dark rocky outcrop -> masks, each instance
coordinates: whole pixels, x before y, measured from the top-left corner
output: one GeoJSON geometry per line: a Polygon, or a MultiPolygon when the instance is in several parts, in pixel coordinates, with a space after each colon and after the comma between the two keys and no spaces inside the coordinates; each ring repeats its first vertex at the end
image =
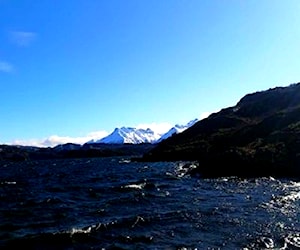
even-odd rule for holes
{"type": "Polygon", "coordinates": [[[235,176],[250,177],[261,176],[300,177],[300,83],[284,87],[279,87],[247,95],[240,100],[236,106],[223,109],[219,112],[212,114],[207,118],[198,122],[193,126],[180,134],[175,135],[159,144],[152,150],[144,155],[142,160],[147,161],[166,161],[183,160],[198,161],[199,165],[195,172],[207,177],[230,176],[235,176]]]}

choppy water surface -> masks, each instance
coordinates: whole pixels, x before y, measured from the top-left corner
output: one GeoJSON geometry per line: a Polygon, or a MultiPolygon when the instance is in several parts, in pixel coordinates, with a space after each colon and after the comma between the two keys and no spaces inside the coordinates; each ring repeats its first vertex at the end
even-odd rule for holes
{"type": "Polygon", "coordinates": [[[262,178],[249,180],[234,178],[206,179],[197,178],[186,175],[181,163],[132,163],[115,158],[40,161],[23,163],[0,163],[0,249],[11,249],[20,245],[32,249],[236,249],[298,249],[300,245],[300,183],[289,179],[262,178]]]}

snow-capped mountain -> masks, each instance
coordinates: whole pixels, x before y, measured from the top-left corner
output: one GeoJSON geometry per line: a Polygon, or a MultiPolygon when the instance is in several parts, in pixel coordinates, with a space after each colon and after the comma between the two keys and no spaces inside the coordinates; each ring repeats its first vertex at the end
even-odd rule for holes
{"type": "Polygon", "coordinates": [[[120,128],[117,128],[109,135],[95,142],[98,143],[116,144],[129,143],[133,144],[148,143],[153,143],[157,141],[160,137],[162,135],[160,135],[156,133],[152,130],[148,128],[149,129],[140,129],[128,127],[124,127],[120,128]]]}
{"type": "Polygon", "coordinates": [[[197,119],[191,121],[185,125],[178,125],[178,124],[173,127],[167,132],[163,134],[160,134],[155,132],[149,128],[147,129],[139,129],[130,127],[126,127],[116,128],[115,129],[112,133],[105,137],[101,139],[97,140],[92,140],[86,143],[95,143],[118,144],[129,143],[129,144],[152,143],[158,143],[165,139],[166,139],[176,133],[180,133],[182,132],[193,125],[199,120],[197,119]]]}
{"type": "Polygon", "coordinates": [[[157,141],[157,143],[161,142],[161,141],[166,139],[170,137],[174,134],[177,134],[182,132],[192,126],[197,122],[200,120],[197,119],[195,119],[191,121],[185,125],[178,125],[178,124],[173,127],[167,132],[160,137],[157,141]]]}

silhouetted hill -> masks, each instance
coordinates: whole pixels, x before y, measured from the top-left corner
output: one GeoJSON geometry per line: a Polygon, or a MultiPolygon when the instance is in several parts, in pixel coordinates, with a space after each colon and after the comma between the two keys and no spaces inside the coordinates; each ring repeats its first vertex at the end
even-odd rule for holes
{"type": "Polygon", "coordinates": [[[82,145],[76,144],[69,143],[65,144],[59,145],[53,148],[46,148],[32,147],[22,146],[0,145],[0,160],[7,161],[17,161],[34,160],[53,159],[76,158],[106,157],[115,156],[131,156],[140,157],[155,146],[152,144],[102,144],[101,143],[87,144],[82,145]]]}
{"type": "Polygon", "coordinates": [[[229,176],[233,175],[246,177],[253,176],[295,176],[300,177],[300,83],[284,87],[279,87],[246,95],[238,102],[236,106],[223,109],[219,112],[211,115],[207,118],[198,122],[193,126],[180,134],[175,135],[159,144],[152,150],[144,155],[143,160],[148,161],[159,161],[190,160],[199,162],[199,166],[195,171],[206,177],[229,176]]]}

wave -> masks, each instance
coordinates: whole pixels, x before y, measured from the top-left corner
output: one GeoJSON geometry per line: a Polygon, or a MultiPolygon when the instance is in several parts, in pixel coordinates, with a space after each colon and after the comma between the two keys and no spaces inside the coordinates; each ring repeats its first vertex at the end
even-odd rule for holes
{"type": "Polygon", "coordinates": [[[299,246],[300,238],[299,227],[300,183],[287,180],[268,178],[245,179],[233,177],[210,179],[195,178],[190,172],[196,166],[191,163],[180,162],[166,163],[139,163],[133,162],[127,163],[106,159],[99,159],[71,161],[40,162],[35,165],[20,165],[2,169],[0,183],[0,249],[10,249],[19,248],[19,245],[33,249],[170,249],[241,249],[249,245],[248,249],[278,248],[295,249],[299,246]]]}
{"type": "Polygon", "coordinates": [[[266,236],[262,236],[258,238],[252,243],[251,243],[245,248],[243,249],[270,249],[291,250],[299,250],[300,248],[300,233],[292,233],[294,234],[289,234],[282,236],[278,238],[274,238],[266,236]]]}
{"type": "Polygon", "coordinates": [[[149,219],[144,218],[141,216],[134,216],[126,218],[117,219],[107,222],[103,222],[81,227],[74,227],[69,230],[51,233],[42,233],[33,235],[29,235],[13,240],[9,240],[4,244],[0,245],[1,249],[9,249],[18,248],[20,245],[25,248],[34,249],[83,249],[90,248],[91,245],[99,247],[99,249],[109,249],[117,244],[119,246],[126,249],[130,246],[134,246],[137,244],[147,244],[153,241],[154,237],[147,232],[140,232],[143,225],[149,222],[149,219]]]}

